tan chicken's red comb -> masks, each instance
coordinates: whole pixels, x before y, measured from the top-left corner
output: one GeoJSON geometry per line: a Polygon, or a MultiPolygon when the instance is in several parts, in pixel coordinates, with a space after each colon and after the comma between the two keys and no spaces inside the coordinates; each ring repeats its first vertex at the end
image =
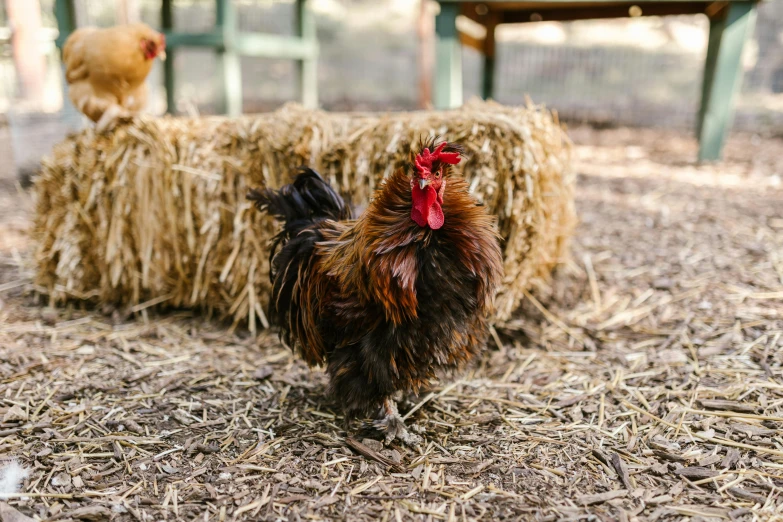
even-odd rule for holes
{"type": "Polygon", "coordinates": [[[419,155],[417,155],[415,159],[415,165],[417,170],[421,173],[431,173],[432,166],[434,162],[439,161],[449,164],[454,165],[458,164],[461,159],[458,152],[443,152],[443,149],[446,147],[447,143],[443,142],[435,148],[432,153],[426,146],[419,155]]]}

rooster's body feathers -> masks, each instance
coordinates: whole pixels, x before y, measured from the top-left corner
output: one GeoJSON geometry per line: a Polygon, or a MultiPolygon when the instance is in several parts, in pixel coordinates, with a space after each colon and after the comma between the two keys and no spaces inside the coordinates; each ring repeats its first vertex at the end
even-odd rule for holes
{"type": "Polygon", "coordinates": [[[442,371],[459,369],[485,345],[488,314],[495,288],[501,278],[502,263],[494,219],[469,196],[465,180],[449,177],[441,193],[443,224],[437,231],[411,220],[411,177],[399,169],[385,181],[362,216],[354,221],[345,221],[349,216],[341,199],[314,171],[304,170],[294,182],[278,191],[266,190],[249,194],[256,204],[285,223],[274,241],[271,268],[273,288],[269,309],[273,321],[281,327],[283,340],[298,350],[309,365],[326,364],[333,394],[340,400],[349,416],[370,413],[398,390],[417,392],[442,371]]]}

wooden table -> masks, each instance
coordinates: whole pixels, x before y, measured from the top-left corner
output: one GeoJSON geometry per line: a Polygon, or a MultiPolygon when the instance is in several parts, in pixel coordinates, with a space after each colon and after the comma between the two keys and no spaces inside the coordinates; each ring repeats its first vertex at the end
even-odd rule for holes
{"type": "MultiPolygon", "coordinates": [[[[203,33],[178,32],[174,30],[172,0],[163,0],[161,8],[163,31],[166,37],[168,59],[164,62],[167,105],[168,112],[173,112],[175,107],[175,83],[174,56],[176,49],[184,47],[205,47],[214,48],[218,54],[223,97],[221,101],[222,111],[230,115],[237,115],[242,113],[242,95],[240,55],[297,60],[299,64],[299,75],[303,105],[314,109],[318,103],[317,80],[317,62],[318,48],[314,18],[308,6],[308,0],[296,0],[297,27],[296,36],[284,36],[237,31],[237,9],[231,0],[215,0],[216,12],[216,23],[212,31],[203,33]]],[[[59,31],[57,45],[61,48],[67,38],[76,27],[74,0],[56,0],[55,10],[59,31]]]]}
{"type": "Polygon", "coordinates": [[[434,106],[441,109],[457,107],[462,103],[461,44],[468,45],[480,51],[484,58],[482,93],[484,98],[492,97],[495,71],[495,28],[501,24],[649,16],[660,16],[690,14],[705,14],[711,20],[700,107],[697,123],[697,135],[700,143],[699,161],[720,159],[723,145],[732,119],[734,98],[740,87],[742,77],[741,60],[744,43],[753,32],[756,10],[756,0],[702,1],[682,0],[593,1],[567,0],[537,1],[529,2],[494,0],[475,1],[453,0],[439,0],[440,12],[436,17],[435,30],[437,37],[434,106]],[[462,34],[456,28],[457,15],[465,16],[486,27],[486,37],[481,40],[462,34]]]}

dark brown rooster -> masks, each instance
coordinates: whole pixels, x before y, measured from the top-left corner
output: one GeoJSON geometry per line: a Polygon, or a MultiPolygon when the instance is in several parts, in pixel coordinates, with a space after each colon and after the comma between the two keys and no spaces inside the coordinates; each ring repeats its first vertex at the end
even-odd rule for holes
{"type": "Polygon", "coordinates": [[[451,175],[451,166],[459,163],[462,150],[457,145],[432,141],[422,143],[418,154],[411,153],[410,173],[400,168],[384,182],[361,217],[352,222],[342,198],[312,169],[303,168],[293,183],[278,190],[252,190],[248,196],[259,210],[268,212],[284,224],[274,240],[270,255],[272,290],[269,315],[281,329],[281,336],[288,345],[296,348],[310,366],[326,364],[332,394],[343,405],[347,418],[380,413],[374,425],[385,432],[387,442],[396,437],[409,444],[418,438],[407,431],[392,398],[398,391],[417,393],[441,373],[461,368],[484,347],[487,335],[487,314],[502,273],[502,261],[495,221],[469,194],[468,185],[462,178],[451,175]]]}

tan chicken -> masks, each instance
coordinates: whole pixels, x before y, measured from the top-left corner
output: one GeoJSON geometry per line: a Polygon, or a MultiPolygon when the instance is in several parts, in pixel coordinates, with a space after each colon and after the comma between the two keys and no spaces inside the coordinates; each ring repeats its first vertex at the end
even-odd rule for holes
{"type": "Polygon", "coordinates": [[[96,124],[96,131],[101,132],[110,129],[120,117],[127,117],[140,111],[146,105],[147,89],[145,81],[157,56],[165,60],[165,37],[145,24],[138,23],[105,28],[87,27],[78,29],[68,37],[63,49],[63,59],[66,69],[66,79],[69,86],[69,97],[76,107],[96,124]]]}

